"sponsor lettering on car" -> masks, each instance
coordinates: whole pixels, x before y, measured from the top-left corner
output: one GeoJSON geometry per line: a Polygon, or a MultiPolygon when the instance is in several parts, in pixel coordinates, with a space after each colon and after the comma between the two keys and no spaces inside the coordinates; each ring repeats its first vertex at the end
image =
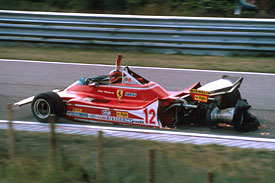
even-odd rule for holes
{"type": "Polygon", "coordinates": [[[110,116],[111,115],[111,111],[107,110],[103,110],[101,111],[102,115],[105,115],[110,116]]]}
{"type": "Polygon", "coordinates": [[[130,97],[136,97],[137,95],[137,93],[126,92],[125,95],[125,96],[130,97]]]}
{"type": "Polygon", "coordinates": [[[118,117],[128,118],[128,112],[123,112],[117,111],[116,114],[117,118],[118,117]]]}

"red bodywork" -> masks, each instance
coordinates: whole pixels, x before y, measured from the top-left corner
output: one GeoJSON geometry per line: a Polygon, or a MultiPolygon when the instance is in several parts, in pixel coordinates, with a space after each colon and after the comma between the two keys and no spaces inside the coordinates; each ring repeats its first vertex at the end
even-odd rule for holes
{"type": "Polygon", "coordinates": [[[54,114],[58,117],[66,117],[70,119],[88,122],[125,124],[160,128],[164,126],[174,127],[177,125],[185,124],[204,123],[211,128],[216,128],[221,123],[229,124],[239,131],[249,131],[258,129],[260,124],[257,118],[249,113],[248,109],[251,107],[245,99],[242,99],[238,89],[243,79],[242,77],[224,76],[220,79],[213,81],[202,86],[198,82],[183,90],[175,92],[173,91],[167,91],[155,82],[149,81],[130,70],[127,66],[122,68],[121,63],[122,56],[120,54],[116,63],[116,69],[110,72],[109,77],[104,75],[90,78],[86,77],[81,78],[70,86],[62,90],[41,93],[13,104],[18,107],[32,102],[31,108],[34,116],[38,121],[44,122],[48,122],[50,114],[54,114]],[[114,82],[120,82],[115,85],[114,82]]]}
{"type": "Polygon", "coordinates": [[[108,84],[100,85],[88,84],[80,80],[62,91],[57,93],[66,104],[66,116],[70,119],[91,122],[103,122],[124,124],[128,124],[161,128],[163,126],[171,124],[172,120],[172,114],[159,115],[159,111],[167,107],[177,98],[184,95],[189,94],[189,90],[200,84],[197,83],[187,89],[177,92],[173,92],[167,91],[157,83],[147,80],[139,76],[135,73],[131,71],[137,77],[133,77],[130,75],[126,76],[122,79],[129,81],[134,80],[139,81],[143,84],[132,84],[128,82],[117,84],[108,84]]]}

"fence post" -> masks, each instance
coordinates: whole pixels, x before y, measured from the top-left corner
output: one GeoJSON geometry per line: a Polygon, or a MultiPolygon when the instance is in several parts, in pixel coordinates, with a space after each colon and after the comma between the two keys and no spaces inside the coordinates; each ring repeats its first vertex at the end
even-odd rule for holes
{"type": "Polygon", "coordinates": [[[55,122],[56,116],[54,114],[50,114],[49,118],[50,126],[50,154],[52,162],[55,164],[56,160],[57,150],[56,138],[55,129],[55,122]]]}
{"type": "Polygon", "coordinates": [[[214,174],[211,172],[209,172],[208,175],[208,183],[214,183],[214,174]]]}
{"type": "Polygon", "coordinates": [[[10,158],[10,159],[14,159],[15,155],[15,151],[14,138],[14,133],[12,119],[13,121],[13,115],[12,104],[6,104],[7,114],[8,122],[9,126],[8,131],[8,150],[10,158]]]}
{"type": "Polygon", "coordinates": [[[154,183],[155,181],[154,169],[155,159],[155,151],[156,150],[152,149],[148,151],[150,152],[148,154],[149,158],[149,173],[148,182],[150,183],[154,183]]]}
{"type": "Polygon", "coordinates": [[[98,141],[97,143],[98,147],[98,151],[97,166],[97,183],[103,183],[103,133],[104,132],[100,131],[98,133],[98,141]]]}

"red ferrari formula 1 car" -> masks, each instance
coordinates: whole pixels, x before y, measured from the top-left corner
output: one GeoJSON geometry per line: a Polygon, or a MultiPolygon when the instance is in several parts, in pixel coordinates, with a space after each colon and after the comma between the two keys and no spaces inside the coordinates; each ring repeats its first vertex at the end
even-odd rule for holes
{"type": "Polygon", "coordinates": [[[110,72],[109,76],[105,75],[94,77],[83,77],[63,90],[42,93],[30,98],[15,103],[15,105],[20,106],[31,102],[32,113],[36,119],[42,122],[48,122],[48,118],[50,114],[54,114],[58,117],[65,117],[69,119],[87,122],[128,124],[142,126],[161,128],[165,126],[171,127],[184,124],[204,123],[211,128],[217,127],[219,123],[224,123],[232,125],[237,131],[245,131],[256,130],[260,125],[256,117],[251,114],[248,110],[250,106],[247,101],[241,98],[238,88],[240,87],[243,78],[239,77],[224,76],[220,79],[201,86],[199,82],[181,91],[168,91],[155,82],[150,81],[139,75],[126,66],[121,68],[120,64],[122,56],[119,56],[116,63],[116,69],[110,72]]]}

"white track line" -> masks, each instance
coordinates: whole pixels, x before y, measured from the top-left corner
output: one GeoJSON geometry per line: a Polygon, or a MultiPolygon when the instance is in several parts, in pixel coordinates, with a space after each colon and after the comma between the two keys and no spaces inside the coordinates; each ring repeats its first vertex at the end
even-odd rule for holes
{"type": "MultiPolygon", "coordinates": [[[[269,138],[248,137],[236,136],[223,135],[205,134],[199,133],[183,132],[171,131],[161,130],[141,129],[130,128],[118,127],[94,126],[96,125],[86,125],[66,124],[56,124],[56,126],[61,127],[71,127],[78,128],[103,130],[120,131],[126,132],[147,133],[154,134],[173,135],[186,136],[195,137],[199,137],[210,138],[221,139],[240,140],[251,141],[262,142],[266,142],[275,143],[275,139],[269,138]]],[[[48,123],[44,123],[28,121],[13,121],[14,124],[38,125],[43,126],[48,126],[48,123]]],[[[9,121],[5,120],[0,120],[0,123],[6,123],[9,121]]]]}
{"type": "MultiPolygon", "coordinates": [[[[253,75],[271,76],[275,76],[275,74],[269,73],[264,73],[250,72],[246,72],[228,71],[208,70],[190,69],[169,68],[153,67],[147,67],[135,66],[131,66],[131,68],[151,69],[158,70],[165,70],[178,71],[197,72],[215,73],[234,74],[253,75]]],[[[42,61],[26,60],[22,60],[4,59],[0,59],[0,62],[10,62],[29,63],[34,63],[47,64],[66,65],[86,66],[91,66],[110,67],[114,67],[113,65],[95,64],[74,63],[60,62],[54,62],[42,61]]]]}

